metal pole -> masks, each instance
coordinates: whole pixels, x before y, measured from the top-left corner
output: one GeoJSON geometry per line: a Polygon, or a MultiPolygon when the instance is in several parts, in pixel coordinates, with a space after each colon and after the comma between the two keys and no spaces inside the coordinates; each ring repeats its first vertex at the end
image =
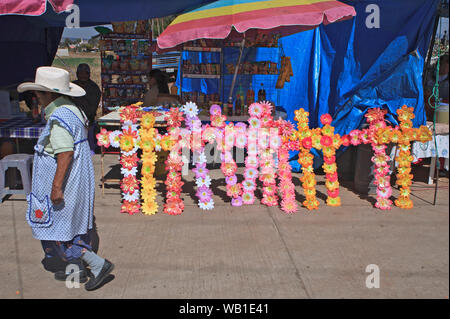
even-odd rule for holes
{"type": "Polygon", "coordinates": [[[232,97],[233,91],[235,84],[239,66],[240,66],[241,59],[245,42],[245,36],[241,43],[240,52],[237,64],[235,68],[235,70],[232,82],[228,99],[228,103],[232,103],[232,97]]]}
{"type": "Polygon", "coordinates": [[[435,22],[434,24],[432,37],[429,49],[428,50],[428,54],[426,60],[425,66],[425,70],[423,76],[423,82],[426,83],[428,75],[428,71],[430,66],[432,54],[433,52],[435,41],[437,30],[440,18],[439,13],[438,15],[436,10],[436,15],[435,22]]]}

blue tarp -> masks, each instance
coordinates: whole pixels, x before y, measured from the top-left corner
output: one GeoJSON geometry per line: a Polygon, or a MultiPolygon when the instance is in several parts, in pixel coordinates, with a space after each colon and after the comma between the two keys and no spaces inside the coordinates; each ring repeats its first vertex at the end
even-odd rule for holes
{"type": "MultiPolygon", "coordinates": [[[[405,104],[414,108],[416,117],[413,122],[415,127],[426,123],[424,107],[422,80],[422,72],[424,61],[429,44],[438,0],[340,0],[355,7],[357,16],[351,20],[318,27],[312,30],[296,34],[280,39],[285,54],[291,58],[294,75],[284,88],[270,98],[288,112],[288,119],[294,121],[294,110],[302,107],[310,113],[310,126],[315,127],[320,126],[319,119],[322,114],[329,113],[334,117],[333,123],[337,133],[342,135],[360,127],[364,120],[364,115],[368,108],[379,107],[389,110],[388,120],[396,124],[395,110],[405,104]],[[366,19],[370,21],[374,13],[371,8],[374,4],[379,8],[379,28],[368,28],[366,19]]],[[[291,164],[297,172],[300,167],[293,154],[291,164]]],[[[280,54],[279,50],[274,50],[270,60],[278,59],[280,54]]],[[[316,157],[315,168],[321,164],[320,157],[316,157]]],[[[189,89],[193,79],[183,85],[189,89]]]]}

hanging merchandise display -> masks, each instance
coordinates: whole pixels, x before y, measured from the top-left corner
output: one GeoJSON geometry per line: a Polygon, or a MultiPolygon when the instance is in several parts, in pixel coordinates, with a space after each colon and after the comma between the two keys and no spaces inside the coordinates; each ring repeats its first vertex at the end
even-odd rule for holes
{"type": "Polygon", "coordinates": [[[106,114],[118,105],[128,105],[142,100],[143,95],[147,89],[148,81],[148,75],[152,68],[151,31],[149,21],[145,20],[140,21],[118,22],[113,23],[113,33],[101,34],[99,45],[101,56],[101,72],[102,94],[102,113],[106,114]]]}

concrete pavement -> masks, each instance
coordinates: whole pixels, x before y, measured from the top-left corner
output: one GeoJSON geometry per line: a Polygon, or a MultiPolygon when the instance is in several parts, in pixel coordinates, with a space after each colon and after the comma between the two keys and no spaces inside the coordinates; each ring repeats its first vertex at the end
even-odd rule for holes
{"type": "MultiPolygon", "coordinates": [[[[40,242],[32,238],[30,229],[25,220],[26,203],[23,196],[16,194],[0,204],[0,280],[0,298],[449,298],[449,205],[448,178],[441,178],[437,205],[432,207],[433,188],[420,181],[413,183],[414,210],[402,210],[395,207],[386,213],[372,207],[373,197],[362,197],[351,191],[346,183],[341,187],[342,207],[337,208],[327,207],[324,202],[325,187],[322,175],[318,177],[319,211],[310,212],[301,206],[296,214],[288,215],[278,209],[256,204],[251,206],[233,207],[224,199],[225,183],[219,170],[213,170],[213,177],[216,208],[211,211],[203,211],[197,207],[192,190],[192,172],[186,179],[184,198],[186,207],[182,216],[170,216],[162,213],[162,196],[158,196],[161,211],[153,216],[120,214],[120,193],[118,188],[107,188],[103,196],[97,187],[95,207],[96,221],[100,238],[99,254],[115,263],[114,279],[98,290],[91,292],[76,288],[68,289],[63,282],[54,281],[53,274],[44,270],[40,262],[43,256],[40,242]],[[370,264],[378,265],[380,272],[380,288],[367,289],[365,268],[370,264]]],[[[303,199],[298,174],[294,174],[298,200],[303,199]]],[[[99,154],[94,159],[97,182],[100,177],[99,154]]],[[[117,156],[108,156],[107,167],[117,164],[117,156]]]]}

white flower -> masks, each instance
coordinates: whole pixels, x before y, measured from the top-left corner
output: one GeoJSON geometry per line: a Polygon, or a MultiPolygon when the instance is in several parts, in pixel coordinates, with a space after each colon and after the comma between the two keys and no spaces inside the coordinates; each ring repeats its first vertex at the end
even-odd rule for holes
{"type": "Polygon", "coordinates": [[[204,152],[203,152],[199,155],[198,155],[197,159],[197,163],[198,163],[202,164],[207,162],[207,160],[206,156],[204,152]]]}
{"type": "Polygon", "coordinates": [[[214,208],[214,202],[212,198],[210,201],[206,202],[199,202],[198,204],[201,209],[206,210],[210,210],[214,208]]]}
{"type": "Polygon", "coordinates": [[[190,117],[194,117],[197,116],[198,112],[198,108],[196,104],[192,102],[187,102],[182,108],[182,110],[186,115],[190,117]]]}
{"type": "Polygon", "coordinates": [[[112,132],[109,134],[109,136],[111,146],[115,148],[119,148],[120,146],[120,137],[122,134],[122,132],[118,130],[116,130],[112,132]]]}
{"type": "Polygon", "coordinates": [[[134,167],[130,170],[126,169],[128,168],[121,167],[121,174],[125,176],[125,177],[129,177],[127,176],[131,175],[135,176],[137,172],[137,167],[134,167]]]}
{"type": "Polygon", "coordinates": [[[204,185],[209,188],[211,184],[211,180],[210,176],[207,175],[206,178],[202,178],[200,177],[196,179],[196,183],[197,187],[200,187],[204,185]]]}
{"type": "Polygon", "coordinates": [[[128,122],[124,122],[122,126],[122,130],[128,130],[130,127],[133,132],[135,131],[138,131],[138,124],[132,124],[132,122],[130,121],[126,121],[128,122]]]}
{"type": "Polygon", "coordinates": [[[130,194],[131,193],[122,193],[123,195],[124,200],[129,201],[135,201],[139,200],[140,195],[139,190],[135,190],[134,193],[130,194]]]}
{"type": "Polygon", "coordinates": [[[159,134],[157,134],[155,140],[155,151],[158,152],[162,150],[161,145],[161,135],[159,134]]]}
{"type": "Polygon", "coordinates": [[[139,147],[136,144],[133,149],[131,151],[127,152],[121,151],[121,155],[122,154],[125,156],[130,156],[137,152],[137,151],[139,147]]]}

